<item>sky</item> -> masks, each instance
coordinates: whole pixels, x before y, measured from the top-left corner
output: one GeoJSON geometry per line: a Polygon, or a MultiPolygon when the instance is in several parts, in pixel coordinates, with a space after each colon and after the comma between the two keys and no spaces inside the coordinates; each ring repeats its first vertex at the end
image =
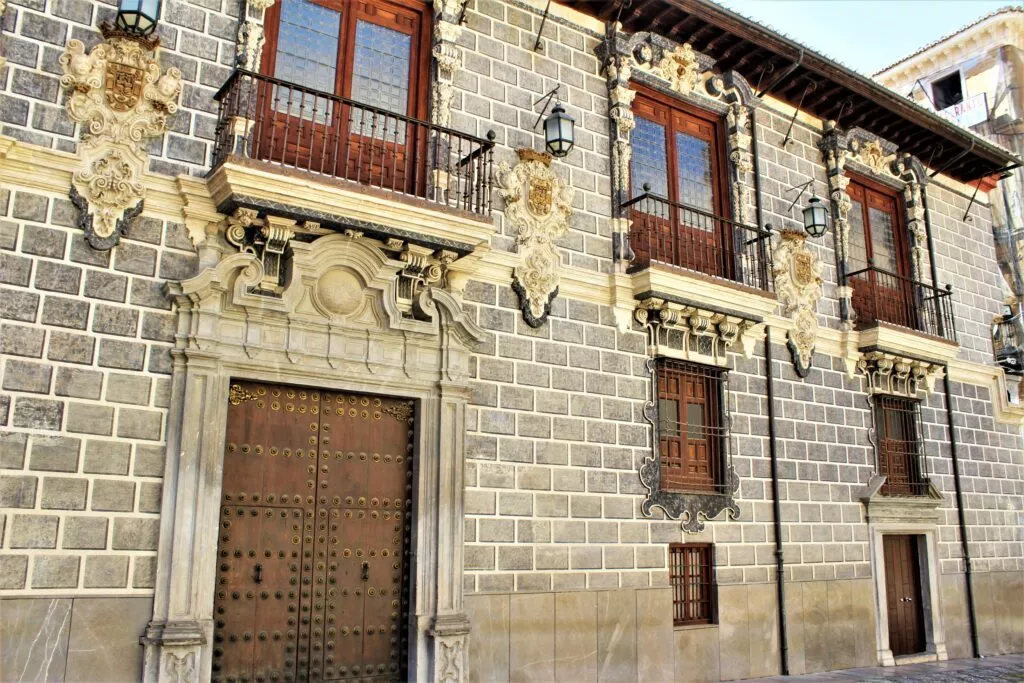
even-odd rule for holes
{"type": "Polygon", "coordinates": [[[722,5],[787,35],[791,38],[866,75],[870,75],[939,38],[947,35],[997,9],[1022,3],[1012,0],[714,0],[722,5]]]}

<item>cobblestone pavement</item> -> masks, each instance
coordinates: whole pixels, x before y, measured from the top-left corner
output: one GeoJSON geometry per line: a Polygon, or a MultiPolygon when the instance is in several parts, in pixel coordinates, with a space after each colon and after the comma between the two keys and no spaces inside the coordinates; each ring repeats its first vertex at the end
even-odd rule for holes
{"type": "Polygon", "coordinates": [[[975,659],[964,659],[935,663],[917,664],[893,667],[861,668],[798,676],[765,678],[749,680],[743,683],[891,683],[895,681],[908,683],[999,681],[1024,681],[1024,653],[975,659]]]}

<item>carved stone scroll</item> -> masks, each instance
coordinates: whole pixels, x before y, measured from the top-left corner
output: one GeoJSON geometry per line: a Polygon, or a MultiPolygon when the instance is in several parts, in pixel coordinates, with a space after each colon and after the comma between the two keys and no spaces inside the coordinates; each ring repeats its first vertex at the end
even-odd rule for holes
{"type": "Polygon", "coordinates": [[[59,60],[64,72],[59,82],[69,93],[66,106],[72,120],[85,124],[79,152],[81,167],[72,178],[71,199],[81,211],[80,223],[92,248],[109,249],[116,245],[129,220],[141,212],[145,191],[141,180],[148,158],[144,145],[150,138],[163,136],[167,128],[168,117],[177,111],[182,89],[182,74],[176,66],[162,72],[154,53],[158,42],[134,38],[106,25],[102,29],[106,40],[87,52],[82,41],[71,39],[59,60]]]}
{"type": "Polygon", "coordinates": [[[449,128],[451,124],[451,107],[455,92],[454,79],[462,67],[462,52],[457,43],[463,29],[460,21],[466,0],[434,0],[434,21],[432,55],[434,59],[435,69],[431,92],[431,123],[449,128]]]}
{"type": "Polygon", "coordinates": [[[919,391],[934,392],[935,380],[943,376],[943,367],[936,363],[907,358],[895,354],[878,351],[872,351],[864,354],[858,364],[858,371],[866,377],[868,394],[885,394],[901,396],[909,398],[918,398],[919,391]]]}
{"type": "Polygon", "coordinates": [[[773,273],[776,291],[783,315],[791,318],[794,324],[788,334],[788,345],[797,374],[801,377],[806,377],[810,369],[819,326],[817,318],[817,305],[822,295],[822,277],[823,267],[816,255],[807,245],[805,232],[786,231],[780,233],[773,250],[773,273]]]}
{"type": "Polygon", "coordinates": [[[503,161],[499,166],[497,176],[500,193],[506,204],[504,217],[514,227],[522,263],[514,270],[512,287],[519,297],[524,319],[532,327],[540,327],[550,313],[551,304],[558,291],[560,257],[554,242],[566,233],[572,210],[572,189],[554,173],[550,166],[552,160],[549,155],[521,148],[518,152],[520,162],[511,168],[503,161]]]}

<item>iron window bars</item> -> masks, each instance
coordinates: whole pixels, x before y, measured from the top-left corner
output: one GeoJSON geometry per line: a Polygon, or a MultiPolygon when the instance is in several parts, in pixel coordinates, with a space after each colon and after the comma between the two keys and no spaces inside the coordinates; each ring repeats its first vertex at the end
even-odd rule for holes
{"type": "Polygon", "coordinates": [[[672,543],[669,547],[669,571],[673,600],[673,622],[675,626],[694,624],[710,624],[716,622],[716,586],[714,581],[713,558],[713,544],[688,544],[672,543]]]}
{"type": "Polygon", "coordinates": [[[926,467],[926,459],[919,401],[907,398],[879,394],[875,399],[875,421],[878,440],[878,472],[887,478],[880,491],[883,496],[927,496],[929,483],[926,467]]]}

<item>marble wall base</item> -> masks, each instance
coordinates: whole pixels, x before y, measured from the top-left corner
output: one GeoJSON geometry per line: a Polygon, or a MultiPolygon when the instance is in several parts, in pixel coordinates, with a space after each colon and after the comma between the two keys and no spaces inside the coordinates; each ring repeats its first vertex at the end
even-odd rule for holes
{"type": "Polygon", "coordinates": [[[142,666],[142,649],[139,639],[152,612],[152,599],[148,597],[119,597],[115,598],[22,598],[0,600],[0,678],[4,683],[23,682],[110,683],[140,681],[142,666]]]}
{"type": "Polygon", "coordinates": [[[792,582],[786,584],[787,617],[790,671],[792,675],[866,666],[877,666],[875,602],[872,578],[847,580],[792,582]]]}

